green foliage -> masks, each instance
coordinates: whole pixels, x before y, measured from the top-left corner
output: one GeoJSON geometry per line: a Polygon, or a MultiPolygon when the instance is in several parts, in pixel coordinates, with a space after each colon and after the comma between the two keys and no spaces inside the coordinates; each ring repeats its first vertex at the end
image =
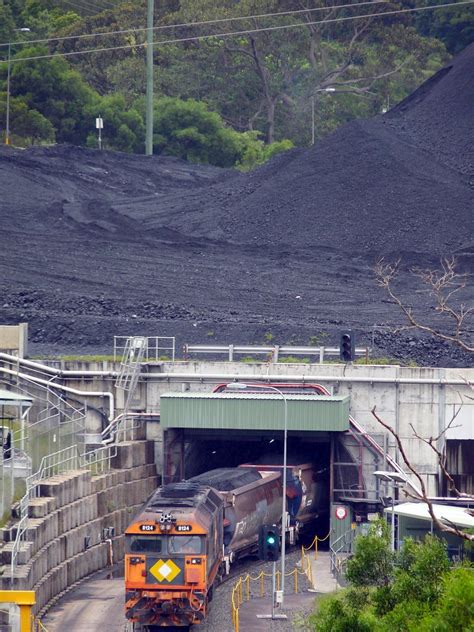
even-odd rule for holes
{"type": "MultiPolygon", "coordinates": [[[[8,0],[0,0],[0,42],[5,42],[12,41],[14,33],[15,23],[12,12],[11,6],[8,0]]],[[[2,48],[2,57],[6,57],[6,50],[2,48]]]]}
{"type": "Polygon", "coordinates": [[[274,156],[290,149],[294,147],[293,143],[288,139],[274,142],[270,144],[266,144],[259,138],[260,134],[257,132],[245,132],[240,134],[241,144],[241,156],[236,165],[237,169],[244,171],[248,171],[253,168],[264,163],[274,156]]]}
{"type": "Polygon", "coordinates": [[[303,357],[299,356],[279,356],[278,362],[281,363],[303,364],[309,364],[311,359],[303,357]]]}
{"type": "MultiPolygon", "coordinates": [[[[84,81],[79,73],[71,69],[65,60],[59,58],[31,61],[15,62],[12,71],[12,86],[11,91],[14,96],[22,95],[29,108],[36,110],[49,120],[55,129],[57,141],[81,144],[85,142],[89,128],[94,124],[86,118],[86,109],[92,105],[99,97],[84,81]]],[[[47,49],[43,47],[27,47],[15,56],[20,60],[24,57],[47,54],[47,49]]]]}
{"type": "MultiPolygon", "coordinates": [[[[14,142],[23,143],[30,145],[41,143],[52,143],[55,139],[55,132],[51,123],[42,115],[37,111],[33,109],[29,109],[23,98],[17,97],[13,97],[10,101],[10,128],[14,142]]],[[[0,94],[0,119],[4,121],[6,114],[6,94],[0,94]]]]}
{"type": "Polygon", "coordinates": [[[355,586],[380,586],[387,585],[391,580],[394,568],[394,557],[390,547],[390,534],[386,523],[381,519],[370,525],[368,535],[364,536],[357,536],[355,543],[355,552],[353,557],[348,561],[346,574],[349,581],[355,586]]]}
{"type": "MultiPolygon", "coordinates": [[[[448,11],[428,11],[421,12],[416,15],[415,22],[417,30],[423,35],[439,39],[445,44],[449,52],[455,54],[461,51],[468,45],[474,41],[474,24],[471,7],[464,5],[456,8],[452,8],[448,11]]],[[[423,0],[419,6],[438,4],[442,4],[444,0],[423,0]]]]}
{"type": "Polygon", "coordinates": [[[394,560],[390,554],[388,530],[379,522],[372,525],[368,535],[358,538],[355,556],[349,561],[347,576],[353,586],[336,597],[331,597],[323,601],[309,620],[311,628],[319,632],[361,630],[375,632],[469,632],[474,628],[474,568],[466,566],[450,569],[444,542],[428,535],[423,542],[405,541],[402,549],[394,560]]]}
{"type": "MultiPolygon", "coordinates": [[[[262,141],[258,140],[255,133],[240,133],[227,126],[217,112],[212,112],[204,102],[191,99],[186,100],[164,97],[155,101],[154,114],[154,133],[153,140],[154,152],[175,156],[190,162],[227,167],[231,167],[237,164],[239,168],[247,168],[263,162],[276,153],[283,151],[291,146],[290,141],[283,141],[272,146],[265,147],[262,141]]],[[[141,107],[143,113],[144,107],[142,102],[141,107]]]]}
{"type": "MultiPolygon", "coordinates": [[[[105,147],[125,152],[139,152],[143,149],[144,143],[145,131],[143,119],[140,113],[134,108],[127,109],[123,95],[109,95],[100,99],[96,99],[85,109],[85,115],[89,121],[94,122],[96,117],[101,116],[104,121],[103,139],[105,147]]],[[[94,133],[89,135],[87,144],[94,147],[97,146],[97,135],[94,133]]]]}
{"type": "Polygon", "coordinates": [[[192,100],[183,100],[166,97],[156,100],[154,111],[154,127],[153,146],[156,153],[164,153],[193,162],[223,166],[232,167],[239,158],[239,149],[238,134],[233,130],[226,127],[218,114],[209,110],[205,103],[192,100]]]}
{"type": "MultiPolygon", "coordinates": [[[[109,95],[102,97],[86,84],[81,75],[70,67],[63,58],[56,58],[33,61],[15,61],[12,68],[11,94],[18,99],[12,99],[12,104],[16,104],[17,113],[13,112],[19,121],[12,121],[12,128],[17,134],[33,141],[38,139],[72,144],[96,146],[95,117],[101,115],[104,120],[104,143],[108,148],[129,152],[141,150],[144,144],[144,125],[142,115],[134,108],[127,109],[123,95],[109,95]]],[[[15,59],[47,53],[47,49],[39,47],[27,47],[16,55],[15,59]]]]}
{"type": "Polygon", "coordinates": [[[318,632],[371,632],[376,629],[376,619],[371,613],[359,609],[348,601],[345,594],[340,597],[334,597],[323,600],[315,613],[310,617],[309,622],[312,629],[318,632]]]}
{"type": "Polygon", "coordinates": [[[387,632],[406,632],[410,631],[417,632],[419,624],[423,618],[429,611],[429,606],[415,599],[409,599],[396,604],[394,608],[383,617],[383,629],[387,632]]]}
{"type": "MultiPolygon", "coordinates": [[[[443,41],[451,51],[459,50],[474,38],[469,6],[446,11],[433,11],[359,24],[359,32],[355,37],[354,22],[251,34],[155,47],[155,92],[164,111],[155,113],[155,151],[177,156],[190,161],[249,170],[292,147],[311,143],[312,100],[314,96],[316,141],[351,119],[373,115],[403,99],[448,59],[443,41]],[[329,94],[320,91],[329,77],[344,86],[344,91],[329,94]],[[370,85],[370,91],[361,95],[350,91],[351,81],[358,88],[370,85]]],[[[0,0],[0,38],[3,42],[69,35],[72,39],[59,39],[45,48],[16,46],[11,53],[18,56],[88,50],[91,40],[73,37],[81,34],[125,30],[100,41],[117,50],[13,65],[12,94],[51,123],[57,141],[96,146],[94,115],[99,112],[104,119],[104,147],[133,152],[143,151],[143,106],[134,105],[146,93],[144,33],[134,27],[142,22],[147,3],[115,0],[89,7],[63,0],[0,0]],[[31,29],[31,33],[14,32],[23,26],[31,29]]],[[[319,0],[306,0],[303,4],[294,0],[163,0],[155,5],[156,26],[204,20],[322,6],[319,0]]],[[[294,15],[239,22],[241,29],[292,24],[294,15]]],[[[218,30],[234,30],[236,23],[223,21],[218,30]]],[[[190,33],[178,28],[171,32],[177,37],[190,33]]],[[[350,15],[350,11],[340,10],[338,16],[350,15]]],[[[44,128],[39,139],[51,134],[44,128]]],[[[39,119],[29,127],[41,127],[39,119]]],[[[3,81],[6,65],[0,68],[3,81]]]]}
{"type": "Polygon", "coordinates": [[[420,543],[411,544],[409,539],[404,546],[409,548],[408,554],[404,554],[404,561],[405,569],[401,568],[397,570],[396,576],[392,588],[393,595],[397,602],[404,602],[414,598],[419,601],[426,604],[433,604],[438,600],[442,587],[444,575],[449,569],[449,560],[447,556],[445,543],[433,536],[427,536],[422,544],[420,543]]]}
{"type": "Polygon", "coordinates": [[[420,628],[420,632],[448,632],[454,631],[459,632],[468,632],[474,630],[474,569],[471,567],[462,567],[453,569],[450,573],[445,575],[443,587],[443,598],[439,600],[438,606],[426,622],[424,622],[420,628]]]}

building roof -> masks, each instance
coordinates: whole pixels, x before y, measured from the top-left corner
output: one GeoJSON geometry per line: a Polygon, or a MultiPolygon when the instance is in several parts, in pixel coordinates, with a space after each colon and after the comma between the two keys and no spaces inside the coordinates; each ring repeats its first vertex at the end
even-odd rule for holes
{"type": "MultiPolygon", "coordinates": [[[[433,504],[434,515],[442,522],[449,526],[450,523],[462,528],[474,528],[474,517],[469,514],[469,510],[462,507],[447,505],[433,504]]],[[[395,514],[431,522],[431,517],[429,513],[427,503],[405,503],[395,506],[395,514]]],[[[385,508],[385,513],[392,514],[392,507],[385,508]]]]}
{"type": "Polygon", "coordinates": [[[7,406],[24,407],[31,406],[33,402],[33,398],[9,391],[0,389],[0,406],[7,406]]]}
{"type": "Polygon", "coordinates": [[[311,432],[332,431],[340,432],[349,429],[349,410],[350,398],[346,396],[287,395],[283,397],[275,393],[205,393],[189,392],[187,393],[164,393],[160,399],[160,419],[162,428],[180,428],[218,430],[243,430],[264,431],[283,430],[284,425],[285,399],[287,410],[287,427],[289,431],[307,431],[311,432]]]}

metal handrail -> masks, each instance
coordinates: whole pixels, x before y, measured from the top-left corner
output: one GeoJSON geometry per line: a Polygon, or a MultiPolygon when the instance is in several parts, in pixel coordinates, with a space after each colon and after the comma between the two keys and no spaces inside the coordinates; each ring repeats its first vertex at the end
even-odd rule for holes
{"type": "Polygon", "coordinates": [[[352,550],[355,534],[355,530],[351,528],[332,542],[329,548],[330,571],[335,577],[339,584],[339,579],[343,570],[342,565],[347,558],[341,559],[338,555],[347,547],[349,547],[349,554],[352,550]],[[341,546],[338,546],[339,542],[341,546]]]}
{"type": "Polygon", "coordinates": [[[83,454],[80,454],[77,444],[53,453],[42,458],[38,471],[26,478],[26,494],[20,499],[19,509],[20,517],[15,538],[12,549],[11,566],[11,578],[13,579],[20,547],[27,529],[30,500],[36,497],[40,482],[56,474],[73,469],[80,469],[89,470],[95,474],[102,473],[110,469],[111,459],[117,455],[117,444],[111,444],[83,454]]]}
{"type": "MultiPolygon", "coordinates": [[[[161,336],[141,337],[138,336],[134,338],[143,338],[145,341],[145,351],[144,355],[147,360],[153,360],[158,361],[163,352],[168,352],[171,356],[171,361],[175,361],[175,352],[176,346],[175,341],[175,337],[165,337],[161,336]]],[[[129,336],[114,336],[114,362],[118,361],[123,355],[127,348],[128,341],[132,338],[129,336]]]]}
{"type": "MultiPolygon", "coordinates": [[[[234,354],[255,355],[264,355],[271,356],[273,362],[277,363],[282,355],[297,356],[319,356],[319,363],[323,364],[325,356],[334,356],[339,357],[340,351],[339,347],[311,346],[290,346],[268,345],[195,345],[184,344],[183,349],[184,358],[187,360],[190,354],[200,354],[227,355],[229,361],[234,361],[234,354]]],[[[366,347],[357,347],[355,350],[355,355],[367,358],[370,352],[370,348],[366,347]]]]}

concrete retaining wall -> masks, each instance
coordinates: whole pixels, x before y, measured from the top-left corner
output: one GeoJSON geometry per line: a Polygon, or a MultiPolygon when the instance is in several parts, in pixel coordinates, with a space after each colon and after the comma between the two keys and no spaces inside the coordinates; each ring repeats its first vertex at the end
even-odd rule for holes
{"type": "Polygon", "coordinates": [[[13,544],[16,533],[16,525],[0,530],[0,565],[0,589],[34,589],[36,593],[36,612],[40,611],[51,599],[82,578],[116,561],[123,559],[124,551],[124,530],[140,507],[158,485],[152,442],[139,441],[119,445],[113,464],[116,469],[95,477],[89,471],[73,471],[47,478],[39,486],[40,497],[30,504],[26,541],[21,546],[14,577],[9,576],[13,544]],[[112,527],[114,534],[110,543],[105,541],[112,527]]]}

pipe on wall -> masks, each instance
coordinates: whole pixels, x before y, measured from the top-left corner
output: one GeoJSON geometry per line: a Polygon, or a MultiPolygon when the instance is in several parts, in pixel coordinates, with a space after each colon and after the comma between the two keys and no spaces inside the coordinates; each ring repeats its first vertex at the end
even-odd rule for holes
{"type": "Polygon", "coordinates": [[[104,397],[108,399],[109,403],[109,411],[108,420],[111,421],[114,419],[115,409],[114,396],[111,392],[97,391],[83,391],[66,386],[40,378],[2,367],[0,367],[0,372],[37,383],[45,386],[57,388],[59,390],[81,396],[82,397],[104,397]]]}

